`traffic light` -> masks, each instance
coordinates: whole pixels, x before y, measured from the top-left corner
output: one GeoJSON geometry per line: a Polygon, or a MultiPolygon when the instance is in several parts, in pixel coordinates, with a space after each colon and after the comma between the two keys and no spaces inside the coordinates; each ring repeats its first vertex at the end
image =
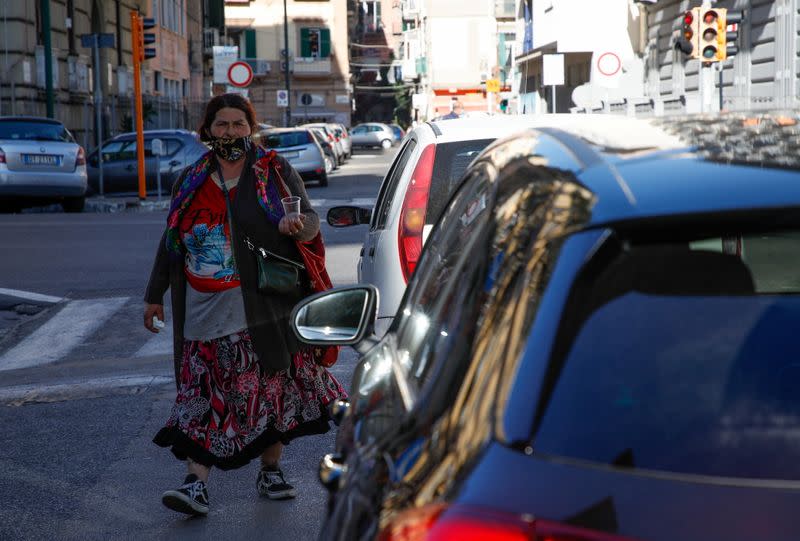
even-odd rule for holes
{"type": "Polygon", "coordinates": [[[728,10],[725,17],[725,23],[726,27],[725,36],[725,43],[726,57],[730,57],[735,56],[738,52],[738,46],[736,43],[738,39],[738,25],[744,20],[744,13],[741,11],[732,11],[728,10]]]}
{"type": "Polygon", "coordinates": [[[725,44],[726,38],[726,9],[722,8],[700,8],[699,27],[699,50],[700,54],[699,59],[704,62],[718,62],[727,59],[727,53],[725,44]]]}
{"type": "Polygon", "coordinates": [[[140,54],[140,61],[150,59],[156,56],[156,47],[144,47],[147,45],[153,45],[156,41],[156,35],[153,33],[145,33],[144,31],[155,27],[155,18],[139,18],[140,54]]]}
{"type": "Polygon", "coordinates": [[[686,11],[683,15],[681,23],[681,34],[676,42],[676,46],[680,51],[694,59],[699,58],[699,49],[698,45],[699,35],[700,8],[694,8],[686,11]]]}

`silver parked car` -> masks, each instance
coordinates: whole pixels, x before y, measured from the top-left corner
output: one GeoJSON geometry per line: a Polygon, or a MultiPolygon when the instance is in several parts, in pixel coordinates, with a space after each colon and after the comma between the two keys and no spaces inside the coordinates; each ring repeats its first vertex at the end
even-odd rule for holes
{"type": "Polygon", "coordinates": [[[58,201],[66,212],[80,212],[84,208],[87,185],[86,157],[84,150],[62,123],[49,118],[19,117],[0,117],[0,207],[12,211],[42,203],[58,201]]]}
{"type": "Polygon", "coordinates": [[[363,148],[368,147],[380,147],[386,149],[390,148],[393,144],[395,140],[395,135],[392,129],[386,124],[372,122],[360,124],[355,127],[350,131],[351,139],[351,143],[353,148],[359,147],[363,148]]]}
{"type": "Polygon", "coordinates": [[[270,130],[262,133],[261,143],[268,148],[274,149],[285,158],[298,172],[304,180],[317,180],[322,187],[329,185],[325,162],[324,152],[309,129],[303,128],[286,128],[270,130]]]}
{"type": "Polygon", "coordinates": [[[336,135],[333,124],[325,123],[308,123],[299,127],[316,129],[322,131],[334,150],[337,161],[337,165],[340,165],[344,163],[347,157],[343,146],[338,136],[336,135]]]}
{"type": "Polygon", "coordinates": [[[341,227],[369,223],[357,269],[358,281],[374,284],[380,292],[380,303],[377,330],[381,333],[387,329],[401,301],[408,281],[415,268],[427,236],[440,215],[449,196],[458,185],[464,172],[475,157],[494,140],[529,127],[540,117],[528,115],[509,116],[475,119],[456,119],[445,122],[425,122],[409,132],[382,182],[374,210],[348,206],[333,207],[328,212],[327,219],[330,226],[341,227]]]}
{"type": "MultiPolygon", "coordinates": [[[[208,152],[208,147],[192,132],[180,129],[144,130],[145,180],[147,191],[158,190],[158,178],[156,166],[160,169],[161,189],[163,193],[169,194],[173,184],[183,170],[208,152]],[[152,154],[152,142],[155,138],[162,141],[162,155],[157,158],[152,154]]],[[[138,192],[138,178],[136,133],[122,133],[103,143],[103,192],[138,192]]],[[[90,189],[96,192],[100,192],[99,179],[99,166],[97,149],[88,156],[88,172],[90,189]]]]}

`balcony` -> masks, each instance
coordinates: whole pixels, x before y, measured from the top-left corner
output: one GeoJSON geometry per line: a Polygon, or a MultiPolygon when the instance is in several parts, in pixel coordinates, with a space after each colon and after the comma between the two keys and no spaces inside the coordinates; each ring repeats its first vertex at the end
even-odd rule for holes
{"type": "Polygon", "coordinates": [[[322,76],[331,74],[331,58],[295,57],[293,64],[293,72],[295,76],[322,76]]]}

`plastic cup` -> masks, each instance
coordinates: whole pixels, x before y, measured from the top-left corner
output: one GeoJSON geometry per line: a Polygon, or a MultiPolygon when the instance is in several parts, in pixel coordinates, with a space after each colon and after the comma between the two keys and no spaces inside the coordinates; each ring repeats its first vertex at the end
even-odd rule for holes
{"type": "Polygon", "coordinates": [[[289,196],[281,199],[284,211],[287,216],[300,213],[300,196],[289,196]]]}

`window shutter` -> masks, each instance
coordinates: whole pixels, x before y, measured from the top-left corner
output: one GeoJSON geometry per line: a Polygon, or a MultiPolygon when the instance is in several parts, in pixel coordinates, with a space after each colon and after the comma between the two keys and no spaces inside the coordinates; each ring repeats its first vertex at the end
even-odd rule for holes
{"type": "Polygon", "coordinates": [[[256,31],[253,29],[247,29],[244,31],[245,53],[245,58],[257,58],[256,45],[256,31]]]}
{"type": "Polygon", "coordinates": [[[324,28],[320,30],[320,36],[321,40],[320,49],[320,57],[325,58],[330,57],[331,49],[331,44],[330,29],[324,28]]]}
{"type": "Polygon", "coordinates": [[[311,56],[310,43],[310,29],[306,28],[301,28],[301,55],[299,56],[306,58],[311,56]]]}

